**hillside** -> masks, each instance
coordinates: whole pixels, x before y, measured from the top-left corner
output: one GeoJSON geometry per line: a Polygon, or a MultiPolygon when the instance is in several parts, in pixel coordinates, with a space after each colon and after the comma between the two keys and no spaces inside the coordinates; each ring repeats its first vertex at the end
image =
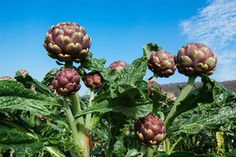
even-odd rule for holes
{"type": "MultiPolygon", "coordinates": [[[[186,84],[184,83],[172,83],[170,84],[163,84],[161,85],[165,91],[172,92],[176,95],[178,95],[180,93],[180,89],[186,84]]],[[[232,80],[230,81],[225,81],[221,82],[225,87],[229,89],[234,91],[235,93],[236,91],[236,80],[232,80]]],[[[196,83],[196,87],[197,86],[201,83],[196,83]]]]}

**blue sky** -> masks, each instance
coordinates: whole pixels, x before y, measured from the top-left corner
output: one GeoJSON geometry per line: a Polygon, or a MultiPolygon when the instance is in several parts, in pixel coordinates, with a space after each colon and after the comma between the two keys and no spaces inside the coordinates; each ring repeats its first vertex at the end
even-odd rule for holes
{"type": "MultiPolygon", "coordinates": [[[[144,0],[119,0],[113,1],[109,0],[95,1],[78,0],[76,1],[44,0],[38,1],[26,0],[16,1],[2,1],[0,7],[0,32],[1,36],[0,41],[1,58],[0,65],[0,76],[5,75],[14,76],[16,69],[26,69],[36,78],[41,80],[46,73],[51,69],[57,66],[54,60],[47,56],[47,53],[43,46],[45,35],[49,28],[57,23],[69,21],[78,23],[85,27],[92,40],[91,50],[96,58],[107,58],[107,65],[116,60],[123,60],[129,63],[133,60],[142,55],[142,48],[146,43],[151,42],[157,43],[164,49],[175,55],[180,47],[189,42],[196,41],[203,42],[211,47],[223,61],[218,63],[218,67],[213,77],[217,80],[228,80],[235,79],[236,73],[232,72],[236,65],[236,54],[233,45],[236,40],[236,0],[144,0]],[[220,22],[216,22],[218,18],[222,18],[220,22]]],[[[176,71],[175,75],[169,78],[160,78],[158,82],[162,83],[178,82],[187,81],[186,77],[181,75],[176,71]]]]}

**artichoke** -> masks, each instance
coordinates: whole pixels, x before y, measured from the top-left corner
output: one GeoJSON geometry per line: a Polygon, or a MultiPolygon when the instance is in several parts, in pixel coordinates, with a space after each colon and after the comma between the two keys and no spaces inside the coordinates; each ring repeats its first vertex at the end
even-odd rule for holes
{"type": "Polygon", "coordinates": [[[18,70],[16,73],[16,76],[20,77],[19,76],[23,78],[27,78],[25,77],[30,74],[29,73],[27,70],[21,69],[22,70],[18,70]]]}
{"type": "Polygon", "coordinates": [[[91,39],[90,38],[87,34],[84,28],[82,27],[78,24],[70,22],[64,22],[51,27],[49,31],[47,32],[46,37],[44,42],[44,46],[48,52],[49,56],[60,61],[72,61],[79,62],[87,56],[88,54],[91,43],[91,39]]]}
{"type": "Polygon", "coordinates": [[[182,47],[179,51],[176,58],[176,65],[179,72],[187,76],[200,76],[203,74],[207,75],[211,75],[214,71],[216,66],[217,60],[216,56],[215,56],[210,48],[203,44],[199,43],[191,43],[182,47]]]}
{"type": "Polygon", "coordinates": [[[161,86],[155,81],[148,81],[148,89],[149,97],[152,97],[153,95],[153,89],[157,88],[159,91],[159,93],[163,93],[163,90],[161,86]]]}
{"type": "Polygon", "coordinates": [[[0,76],[0,81],[3,80],[13,80],[13,78],[9,76],[2,76],[1,78],[0,76]]]}
{"type": "Polygon", "coordinates": [[[109,67],[113,69],[114,69],[118,72],[121,72],[124,68],[128,66],[129,65],[125,62],[123,61],[116,61],[109,65],[109,67]]]}
{"type": "Polygon", "coordinates": [[[84,80],[85,85],[89,88],[94,89],[96,89],[102,86],[103,81],[102,77],[99,73],[95,72],[91,72],[91,73],[86,74],[84,80]]]}
{"type": "Polygon", "coordinates": [[[163,140],[166,134],[166,129],[163,122],[162,123],[161,119],[156,116],[152,115],[148,115],[148,116],[140,118],[137,122],[134,127],[136,136],[138,140],[148,145],[152,145],[161,143],[163,140]]]}
{"type": "Polygon", "coordinates": [[[175,101],[177,98],[174,93],[170,92],[167,92],[167,99],[170,101],[175,101]]]}
{"type": "Polygon", "coordinates": [[[79,90],[80,88],[80,77],[78,73],[75,69],[71,68],[66,68],[61,71],[60,71],[56,74],[55,78],[52,83],[53,88],[54,88],[59,95],[68,96],[73,94],[79,90]]]}
{"type": "Polygon", "coordinates": [[[152,51],[150,57],[148,61],[148,67],[152,72],[156,74],[160,77],[168,77],[175,73],[176,68],[174,58],[174,56],[168,52],[161,50],[157,51],[152,51]]]}

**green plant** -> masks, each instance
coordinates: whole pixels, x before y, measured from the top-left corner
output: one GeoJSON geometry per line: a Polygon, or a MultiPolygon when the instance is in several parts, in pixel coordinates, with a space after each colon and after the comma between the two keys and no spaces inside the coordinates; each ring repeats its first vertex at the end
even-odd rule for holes
{"type": "Polygon", "coordinates": [[[74,23],[60,23],[50,29],[46,36],[44,45],[51,57],[57,60],[58,64],[63,66],[59,69],[53,69],[49,71],[41,82],[31,77],[29,73],[23,70],[17,72],[14,79],[4,77],[0,79],[0,156],[51,156],[60,157],[119,156],[123,157],[162,156],[211,156],[224,155],[229,156],[235,154],[236,108],[236,94],[210,78],[208,75],[212,74],[216,64],[216,59],[211,50],[202,44],[191,44],[181,48],[175,60],[179,71],[190,78],[177,99],[173,99],[155,83],[158,77],[169,77],[175,72],[174,56],[163,51],[160,47],[153,43],[145,45],[143,55],[129,64],[121,61],[113,63],[109,67],[105,67],[106,60],[94,58],[89,50],[91,40],[82,27],[74,23]],[[89,91],[88,95],[80,96],[78,91],[81,83],[82,78],[89,91]],[[203,79],[200,87],[194,88],[194,81],[199,76],[203,79]],[[154,72],[149,80],[144,80],[148,67],[154,72]]]}

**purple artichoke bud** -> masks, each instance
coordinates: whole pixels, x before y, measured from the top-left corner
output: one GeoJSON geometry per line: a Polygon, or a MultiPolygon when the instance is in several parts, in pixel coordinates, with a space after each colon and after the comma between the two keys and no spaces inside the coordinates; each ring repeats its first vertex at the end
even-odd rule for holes
{"type": "Polygon", "coordinates": [[[176,65],[178,69],[179,72],[187,76],[200,76],[203,74],[207,75],[211,75],[214,71],[216,66],[217,60],[216,56],[215,56],[210,48],[203,44],[199,43],[191,43],[182,47],[179,51],[176,58],[176,65]]]}
{"type": "Polygon", "coordinates": [[[174,93],[170,92],[167,92],[167,99],[170,101],[175,101],[177,97],[176,97],[174,93]]]}
{"type": "Polygon", "coordinates": [[[138,139],[140,141],[148,145],[152,145],[161,143],[163,140],[166,134],[166,129],[163,122],[162,123],[161,119],[153,115],[148,115],[148,116],[140,118],[137,122],[134,127],[136,136],[138,139]]]}
{"type": "Polygon", "coordinates": [[[29,76],[29,72],[27,70],[21,69],[22,70],[18,70],[16,73],[16,76],[22,76],[24,79],[28,74],[29,76]]]}
{"type": "Polygon", "coordinates": [[[3,80],[13,80],[13,78],[9,76],[2,76],[1,78],[0,76],[0,81],[3,80]]]}
{"type": "Polygon", "coordinates": [[[123,61],[116,61],[109,65],[109,67],[113,69],[114,69],[118,72],[121,72],[124,68],[128,66],[129,65],[125,62],[123,61]]]}
{"type": "Polygon", "coordinates": [[[60,71],[56,74],[55,78],[52,83],[53,87],[57,92],[60,95],[68,96],[73,94],[79,90],[80,88],[80,77],[78,73],[75,69],[70,68],[66,68],[61,71],[60,71]]]}
{"type": "Polygon", "coordinates": [[[92,72],[85,75],[85,77],[84,82],[87,87],[92,89],[96,89],[100,87],[101,87],[102,83],[103,83],[103,79],[101,75],[99,73],[95,72],[92,72]]]}
{"type": "Polygon", "coordinates": [[[174,56],[168,52],[162,51],[164,50],[158,50],[160,51],[155,51],[151,52],[151,55],[148,61],[148,67],[152,72],[156,74],[160,77],[168,77],[175,73],[176,68],[174,58],[174,56]]]}
{"type": "Polygon", "coordinates": [[[60,61],[74,61],[79,62],[88,55],[88,52],[91,44],[91,40],[89,36],[87,34],[84,28],[82,27],[78,24],[70,22],[64,22],[51,27],[49,31],[47,32],[46,37],[44,42],[44,46],[47,50],[49,56],[60,61]]]}
{"type": "Polygon", "coordinates": [[[153,87],[159,89],[159,93],[163,93],[163,90],[161,86],[155,81],[148,81],[148,89],[149,97],[152,97],[153,95],[153,87]]]}

